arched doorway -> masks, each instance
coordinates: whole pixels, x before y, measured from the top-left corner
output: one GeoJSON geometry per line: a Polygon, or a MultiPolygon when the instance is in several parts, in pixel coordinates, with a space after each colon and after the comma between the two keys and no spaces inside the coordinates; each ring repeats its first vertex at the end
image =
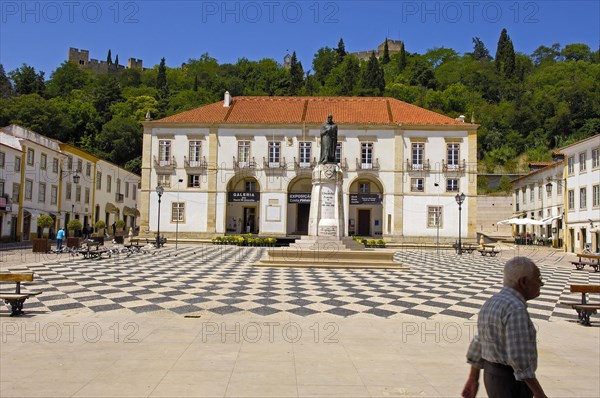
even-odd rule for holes
{"type": "Polygon", "coordinates": [[[381,237],[383,233],[383,188],[381,182],[370,175],[369,177],[359,177],[350,185],[349,192],[348,227],[348,234],[353,235],[371,237],[381,237]]]}
{"type": "Polygon", "coordinates": [[[227,233],[232,234],[249,233],[258,234],[260,230],[260,186],[256,178],[247,176],[235,175],[229,182],[227,188],[226,227],[227,233]]]}
{"type": "Polygon", "coordinates": [[[299,176],[292,180],[288,186],[287,195],[287,222],[286,233],[289,235],[307,235],[309,222],[312,183],[311,176],[299,176]]]}

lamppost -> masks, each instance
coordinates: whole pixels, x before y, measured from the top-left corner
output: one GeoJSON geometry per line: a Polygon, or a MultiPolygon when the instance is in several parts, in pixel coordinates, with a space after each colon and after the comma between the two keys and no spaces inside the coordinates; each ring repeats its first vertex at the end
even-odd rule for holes
{"type": "Polygon", "coordinates": [[[459,194],[461,195],[457,194],[455,197],[455,199],[459,207],[459,214],[458,233],[459,231],[458,240],[458,254],[462,256],[462,252],[461,231],[461,212],[462,208],[461,206],[465,199],[465,197],[464,193],[459,194]]]}
{"type": "Polygon", "coordinates": [[[164,188],[160,185],[159,184],[156,188],[156,192],[158,196],[158,222],[157,233],[156,244],[156,248],[160,248],[160,216],[161,198],[164,192],[164,188]]]}
{"type": "Polygon", "coordinates": [[[436,235],[436,251],[439,256],[439,236],[440,220],[440,216],[439,195],[439,183],[434,183],[434,185],[437,189],[437,208],[435,213],[436,217],[436,230],[437,228],[436,235]]]}
{"type": "Polygon", "coordinates": [[[179,192],[179,184],[184,180],[180,178],[177,183],[177,202],[176,207],[177,211],[176,222],[176,234],[175,245],[176,243],[175,250],[175,256],[177,255],[178,241],[178,228],[180,217],[180,213],[179,192]]]}

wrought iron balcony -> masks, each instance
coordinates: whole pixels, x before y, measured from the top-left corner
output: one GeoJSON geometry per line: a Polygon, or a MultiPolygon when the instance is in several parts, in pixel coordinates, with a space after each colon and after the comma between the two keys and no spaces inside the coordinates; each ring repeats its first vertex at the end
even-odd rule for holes
{"type": "Polygon", "coordinates": [[[442,159],[442,168],[443,172],[457,172],[461,173],[465,171],[466,169],[466,161],[467,160],[463,159],[462,163],[454,164],[447,164],[444,159],[443,161],[442,159]]]}
{"type": "Polygon", "coordinates": [[[294,168],[297,170],[311,169],[317,166],[316,158],[313,157],[313,160],[309,162],[301,162],[297,161],[296,157],[294,157],[294,168]]]}
{"type": "Polygon", "coordinates": [[[234,168],[239,169],[256,169],[257,165],[253,156],[250,161],[242,161],[236,160],[236,158],[234,155],[233,160],[234,168]]]}
{"type": "Polygon", "coordinates": [[[264,156],[263,159],[263,168],[266,169],[285,169],[287,166],[286,162],[285,157],[281,161],[273,162],[269,162],[264,156]]]}
{"type": "Polygon", "coordinates": [[[174,156],[170,158],[159,160],[155,155],[154,157],[154,165],[155,169],[173,169],[177,167],[177,163],[174,156]]]}
{"type": "Polygon", "coordinates": [[[430,164],[429,159],[427,159],[422,163],[413,163],[410,159],[406,159],[406,169],[409,171],[430,171],[430,164]]]}
{"type": "Polygon", "coordinates": [[[195,161],[191,161],[186,157],[188,156],[184,156],[184,166],[185,168],[193,171],[194,170],[205,170],[208,168],[208,164],[205,157],[202,157],[202,160],[195,161]]]}
{"type": "Polygon", "coordinates": [[[356,160],[356,170],[372,170],[376,171],[380,169],[380,166],[377,158],[373,161],[369,163],[363,163],[359,158],[355,158],[356,160]]]}

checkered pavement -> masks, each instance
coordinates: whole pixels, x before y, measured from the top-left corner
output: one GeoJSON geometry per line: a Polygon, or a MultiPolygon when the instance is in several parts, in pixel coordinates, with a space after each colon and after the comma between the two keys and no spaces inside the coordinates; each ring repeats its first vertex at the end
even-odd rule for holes
{"type": "MultiPolygon", "coordinates": [[[[34,283],[25,285],[25,289],[33,291],[42,290],[42,294],[25,302],[25,310],[34,313],[69,310],[92,311],[96,312],[125,309],[138,313],[161,310],[169,310],[184,315],[207,311],[218,314],[227,314],[245,311],[259,315],[266,315],[283,312],[304,316],[320,313],[349,317],[367,314],[378,317],[394,317],[401,313],[427,318],[439,314],[469,319],[478,312],[484,301],[500,289],[502,282],[502,267],[509,255],[530,255],[540,266],[545,284],[540,297],[528,303],[532,318],[548,320],[554,317],[575,319],[574,310],[556,305],[559,301],[579,299],[569,292],[569,284],[600,284],[600,274],[588,270],[578,271],[559,264],[564,262],[564,254],[554,252],[524,253],[505,251],[496,257],[484,257],[476,253],[458,256],[453,252],[437,252],[433,250],[403,250],[395,253],[394,259],[410,266],[409,270],[374,269],[268,268],[251,266],[264,255],[264,249],[206,245],[181,247],[176,254],[170,247],[153,253],[94,260],[79,258],[10,268],[9,272],[35,272],[34,283]]],[[[11,285],[1,285],[4,292],[11,285]]]]}

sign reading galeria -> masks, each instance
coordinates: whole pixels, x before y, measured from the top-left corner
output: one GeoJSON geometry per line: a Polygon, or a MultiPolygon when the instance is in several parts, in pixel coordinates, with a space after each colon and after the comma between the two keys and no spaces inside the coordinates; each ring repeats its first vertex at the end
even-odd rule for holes
{"type": "Polygon", "coordinates": [[[383,195],[381,194],[350,194],[349,197],[351,205],[367,205],[371,204],[373,205],[382,203],[383,195]]]}
{"type": "Polygon", "coordinates": [[[288,196],[288,203],[305,204],[310,204],[311,200],[311,194],[310,192],[308,193],[289,193],[288,196]]]}
{"type": "Polygon", "coordinates": [[[228,192],[228,202],[259,202],[260,200],[260,192],[228,192]]]}

